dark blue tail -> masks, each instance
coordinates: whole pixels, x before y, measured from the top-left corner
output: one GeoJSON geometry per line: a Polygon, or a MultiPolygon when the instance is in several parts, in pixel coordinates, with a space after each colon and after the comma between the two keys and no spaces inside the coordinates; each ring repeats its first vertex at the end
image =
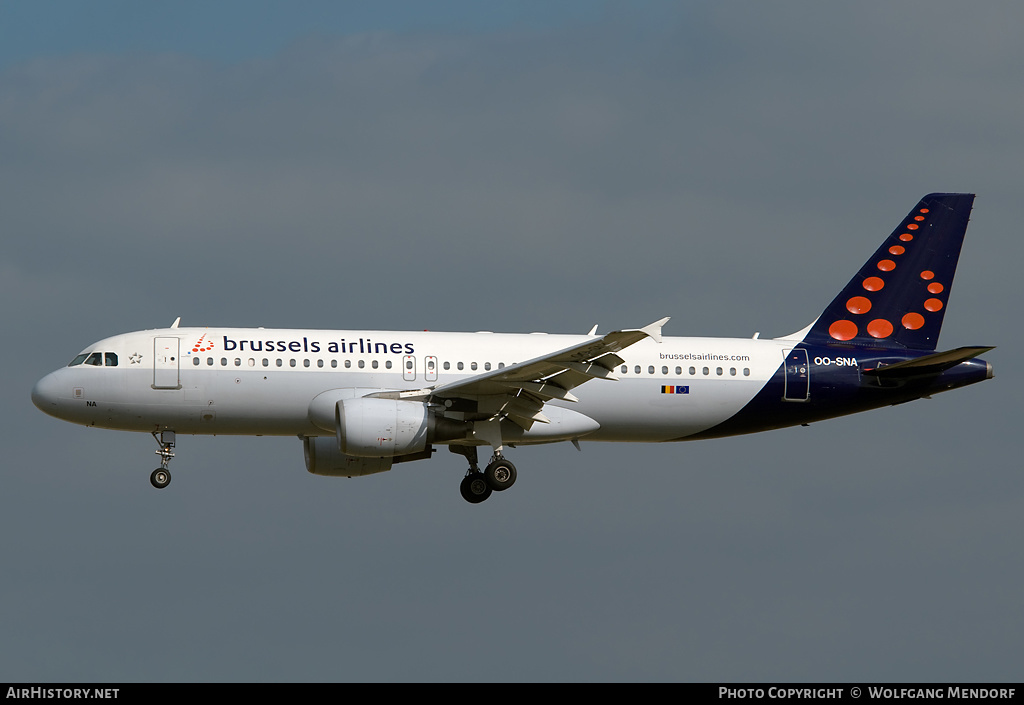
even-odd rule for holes
{"type": "Polygon", "coordinates": [[[937,193],[925,196],[892,233],[814,323],[804,341],[810,343],[865,345],[929,351],[935,350],[975,194],[949,194],[937,193]]]}

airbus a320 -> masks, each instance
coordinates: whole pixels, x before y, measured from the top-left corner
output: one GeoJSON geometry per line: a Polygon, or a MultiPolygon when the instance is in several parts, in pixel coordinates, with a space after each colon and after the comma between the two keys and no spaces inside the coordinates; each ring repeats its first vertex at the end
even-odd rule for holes
{"type": "Polygon", "coordinates": [[[913,400],[992,378],[992,365],[978,358],[993,347],[975,346],[935,351],[974,198],[973,194],[936,193],[922,198],[812,324],[794,334],[768,340],[663,336],[665,317],[641,328],[573,335],[179,327],[124,333],[89,345],[66,366],[43,377],[32,390],[33,404],[51,416],[84,426],[152,433],[161,464],[149,477],[154,488],[167,487],[177,434],[295,435],[301,440],[307,471],[320,476],[361,476],[390,470],[395,463],[429,460],[440,445],[464,457],[469,466],[459,488],[466,501],[478,503],[516,483],[517,469],[505,456],[506,448],[553,442],[661,442],[717,438],[803,424],[913,400]],[[480,448],[490,453],[481,471],[480,448]]]}

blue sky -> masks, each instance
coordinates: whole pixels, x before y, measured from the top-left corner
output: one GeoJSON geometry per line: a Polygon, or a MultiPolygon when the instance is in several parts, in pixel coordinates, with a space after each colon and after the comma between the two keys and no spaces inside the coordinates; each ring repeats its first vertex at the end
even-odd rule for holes
{"type": "Polygon", "coordinates": [[[89,53],[119,54],[172,52],[226,62],[273,56],[298,38],[311,35],[339,36],[378,32],[430,32],[453,33],[531,29],[542,30],[574,24],[599,21],[613,13],[633,13],[640,22],[656,22],[659,16],[676,14],[670,3],[649,1],[624,5],[600,1],[564,0],[553,2],[534,0],[494,3],[460,0],[441,2],[418,2],[411,0],[368,2],[318,0],[284,3],[271,0],[233,0],[142,3],[122,0],[28,2],[15,0],[0,4],[0,67],[37,58],[89,53]]]}

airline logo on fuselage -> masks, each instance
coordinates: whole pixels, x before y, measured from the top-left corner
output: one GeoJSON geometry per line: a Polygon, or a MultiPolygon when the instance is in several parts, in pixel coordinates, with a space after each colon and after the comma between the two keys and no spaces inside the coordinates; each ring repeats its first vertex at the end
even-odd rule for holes
{"type": "Polygon", "coordinates": [[[191,351],[187,354],[209,351],[213,349],[214,345],[212,341],[206,341],[207,334],[203,334],[194,344],[191,351]]]}
{"type": "Polygon", "coordinates": [[[224,335],[223,340],[224,351],[253,352],[332,353],[352,354],[356,353],[367,354],[414,354],[414,344],[405,342],[383,342],[361,337],[354,341],[348,341],[344,338],[325,342],[304,336],[299,340],[273,340],[233,339],[224,335]]]}

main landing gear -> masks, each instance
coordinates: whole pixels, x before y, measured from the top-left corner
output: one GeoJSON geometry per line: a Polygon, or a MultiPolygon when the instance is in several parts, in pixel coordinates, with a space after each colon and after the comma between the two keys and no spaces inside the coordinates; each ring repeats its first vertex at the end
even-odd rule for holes
{"type": "Polygon", "coordinates": [[[151,433],[158,444],[160,449],[155,452],[161,457],[161,467],[153,471],[150,477],[150,481],[153,486],[158,489],[162,489],[168,486],[171,480],[171,475],[168,469],[169,462],[174,456],[172,449],[175,444],[175,431],[162,431],[158,436],[156,431],[151,433]]]}
{"type": "Polygon", "coordinates": [[[463,455],[468,459],[470,467],[460,485],[460,493],[466,501],[474,504],[482,502],[488,498],[494,492],[504,491],[512,486],[517,479],[516,467],[499,453],[495,454],[484,470],[480,471],[477,460],[477,448],[473,446],[448,446],[452,451],[463,455]]]}

